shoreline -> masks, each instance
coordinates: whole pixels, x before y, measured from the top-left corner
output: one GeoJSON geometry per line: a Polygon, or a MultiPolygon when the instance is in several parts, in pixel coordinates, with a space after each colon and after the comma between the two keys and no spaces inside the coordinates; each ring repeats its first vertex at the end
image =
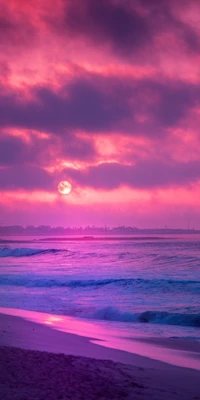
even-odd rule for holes
{"type": "Polygon", "coordinates": [[[125,398],[129,400],[149,399],[160,400],[180,400],[199,399],[200,394],[199,385],[200,372],[194,369],[182,368],[133,353],[106,347],[92,335],[82,336],[76,334],[53,329],[50,324],[37,323],[18,316],[3,314],[1,308],[0,319],[0,355],[1,359],[0,378],[0,392],[6,400],[26,398],[37,399],[64,399],[73,398],[74,400],[85,399],[119,400],[125,398]]]}
{"type": "Polygon", "coordinates": [[[96,358],[100,358],[104,357],[111,360],[133,365],[142,365],[145,359],[145,365],[152,367],[158,366],[163,369],[167,365],[200,371],[200,341],[196,341],[191,339],[156,337],[130,334],[130,331],[117,330],[112,327],[104,326],[96,321],[83,320],[79,318],[56,315],[39,312],[16,309],[0,308],[0,345],[20,347],[27,349],[55,352],[61,352],[66,354],[70,354],[96,358]],[[43,340],[48,335],[48,341],[43,340]]]}
{"type": "Polygon", "coordinates": [[[144,364],[149,368],[158,368],[165,369],[167,364],[165,363],[125,351],[101,345],[101,340],[88,335],[82,336],[78,334],[66,332],[52,328],[52,325],[44,325],[38,322],[29,321],[22,317],[4,314],[0,313],[0,346],[15,347],[27,350],[33,350],[44,351],[54,353],[59,353],[76,356],[87,357],[103,360],[105,359],[110,360],[128,365],[136,365],[143,368],[144,364]]]}
{"type": "Polygon", "coordinates": [[[134,338],[134,341],[138,341],[142,343],[148,343],[151,345],[155,345],[162,348],[164,347],[173,350],[178,350],[188,352],[196,353],[200,356],[200,340],[194,340],[190,338],[184,339],[179,338],[179,337],[160,338],[158,337],[144,338],[140,337],[142,338],[134,338]]]}

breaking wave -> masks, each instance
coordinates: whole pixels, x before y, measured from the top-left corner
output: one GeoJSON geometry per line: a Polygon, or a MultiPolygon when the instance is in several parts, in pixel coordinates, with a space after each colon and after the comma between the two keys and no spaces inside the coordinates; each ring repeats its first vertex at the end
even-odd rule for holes
{"type": "Polygon", "coordinates": [[[23,248],[17,248],[5,247],[1,247],[0,250],[0,258],[5,257],[18,257],[33,256],[43,254],[53,254],[66,251],[68,250],[52,249],[44,249],[46,250],[41,249],[23,248]]]}
{"type": "Polygon", "coordinates": [[[163,324],[170,325],[189,326],[196,327],[200,327],[200,313],[196,314],[173,313],[157,311],[147,311],[140,313],[132,313],[119,311],[117,308],[107,307],[96,311],[92,313],[86,313],[81,316],[88,318],[102,320],[124,322],[130,322],[137,323],[135,322],[146,323],[163,324]]]}

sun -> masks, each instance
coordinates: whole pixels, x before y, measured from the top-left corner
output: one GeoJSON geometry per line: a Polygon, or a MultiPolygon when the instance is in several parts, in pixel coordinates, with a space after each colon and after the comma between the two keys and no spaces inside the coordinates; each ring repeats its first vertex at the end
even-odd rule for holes
{"type": "Polygon", "coordinates": [[[72,189],[72,185],[67,181],[61,181],[58,185],[58,189],[59,193],[64,194],[62,195],[66,195],[70,193],[72,189]]]}

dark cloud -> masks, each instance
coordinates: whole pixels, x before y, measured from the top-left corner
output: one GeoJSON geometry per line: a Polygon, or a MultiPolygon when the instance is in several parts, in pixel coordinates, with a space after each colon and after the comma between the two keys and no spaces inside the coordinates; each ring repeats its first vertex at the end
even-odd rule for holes
{"type": "Polygon", "coordinates": [[[0,30],[1,38],[7,38],[8,40],[16,33],[16,29],[17,27],[15,23],[7,17],[1,16],[0,17],[0,30]]]}
{"type": "Polygon", "coordinates": [[[51,173],[44,169],[40,166],[28,164],[24,165],[11,165],[0,169],[0,190],[17,190],[22,189],[30,191],[35,190],[41,190],[52,191],[56,190],[58,182],[63,179],[70,180],[74,186],[89,187],[96,189],[112,190],[125,185],[132,188],[139,189],[150,189],[189,185],[200,180],[200,161],[181,162],[170,160],[168,162],[149,160],[139,161],[134,165],[125,165],[117,163],[103,163],[97,166],[91,166],[86,169],[78,170],[67,168],[62,171],[51,173]]]}
{"type": "MultiPolygon", "coordinates": [[[[145,57],[145,51],[149,58],[149,53],[156,52],[154,38],[165,33],[167,28],[173,35],[175,39],[180,37],[184,40],[189,50],[199,52],[200,48],[200,41],[198,36],[194,29],[188,24],[181,21],[173,10],[182,7],[182,2],[162,0],[129,0],[125,1],[117,0],[77,0],[69,1],[63,0],[63,5],[58,13],[52,18],[51,14],[39,7],[36,11],[37,18],[35,19],[23,12],[23,9],[17,8],[11,11],[7,5],[0,6],[0,35],[1,39],[0,44],[7,50],[10,46],[12,50],[21,46],[25,46],[29,49],[39,45],[45,36],[49,41],[52,34],[58,33],[60,38],[70,41],[77,38],[90,45],[111,48],[116,54],[124,57],[128,60],[132,60],[137,63],[136,57],[140,56],[145,57]]],[[[170,43],[166,43],[166,47],[170,49],[170,43]]],[[[33,0],[29,2],[33,5],[33,0]]]]}
{"type": "Polygon", "coordinates": [[[54,138],[44,139],[40,137],[33,135],[31,131],[27,133],[27,140],[22,137],[13,135],[6,133],[0,132],[0,166],[20,166],[24,165],[25,167],[29,164],[30,165],[47,165],[50,161],[54,160],[55,154],[56,154],[62,151],[62,147],[59,149],[54,138]]]}
{"type": "Polygon", "coordinates": [[[7,62],[3,61],[0,60],[0,76],[2,79],[6,79],[8,78],[10,74],[10,70],[9,66],[7,62]]]}
{"type": "MultiPolygon", "coordinates": [[[[148,17],[147,18],[151,27],[151,32],[153,36],[157,35],[161,35],[167,31],[174,35],[174,39],[181,38],[185,44],[188,50],[193,51],[199,53],[200,49],[200,40],[199,36],[192,26],[183,21],[178,17],[179,11],[184,9],[185,5],[188,6],[188,0],[155,0],[151,1],[147,0],[139,0],[139,3],[144,6],[148,13],[148,17]]],[[[197,1],[191,0],[190,3],[197,4],[197,1]]],[[[170,43],[166,43],[166,47],[170,47],[170,43]]]]}
{"type": "MultiPolygon", "coordinates": [[[[37,31],[29,19],[22,17],[19,12],[17,16],[17,14],[7,12],[6,7],[0,16],[0,48],[3,47],[4,51],[9,49],[10,45],[13,48],[23,46],[29,46],[34,44],[37,38],[37,31]]],[[[1,14],[1,8],[0,11],[1,14]]]]}
{"type": "Polygon", "coordinates": [[[2,91],[0,97],[0,127],[19,127],[49,132],[60,137],[76,130],[90,132],[109,132],[115,131],[127,134],[139,134],[149,136],[163,136],[167,127],[175,126],[182,118],[186,117],[191,108],[197,105],[200,93],[200,88],[196,85],[189,85],[183,82],[164,81],[162,82],[146,80],[137,81],[126,78],[123,82],[120,78],[104,78],[94,74],[87,78],[81,77],[72,80],[68,86],[64,86],[60,91],[55,92],[49,87],[36,87],[32,89],[31,100],[24,99],[16,92],[2,91]],[[148,118],[143,120],[138,120],[138,114],[148,118]]]}
{"type": "Polygon", "coordinates": [[[185,83],[180,81],[175,82],[173,81],[160,82],[152,81],[141,82],[140,90],[145,91],[151,95],[153,100],[154,96],[156,101],[152,101],[147,102],[146,107],[146,111],[153,119],[155,123],[162,127],[175,126],[181,119],[187,115],[188,111],[199,103],[200,90],[200,86],[185,83]]]}
{"type": "MultiPolygon", "coordinates": [[[[170,0],[135,0],[129,1],[107,0],[96,1],[92,0],[77,0],[66,2],[63,0],[64,7],[63,18],[48,21],[53,29],[58,32],[60,36],[65,37],[69,40],[78,38],[92,45],[103,47],[111,47],[116,54],[135,61],[135,57],[140,55],[145,58],[144,51],[148,53],[156,50],[153,38],[161,36],[167,32],[174,36],[174,41],[178,38],[182,39],[188,50],[196,52],[200,51],[200,41],[197,32],[189,25],[180,20],[176,11],[184,6],[182,2],[170,0]]],[[[166,48],[170,48],[170,43],[166,43],[166,48]]]]}
{"type": "Polygon", "coordinates": [[[67,178],[72,180],[81,186],[90,187],[97,189],[102,189],[111,190],[124,185],[138,189],[150,189],[160,187],[181,186],[187,185],[200,179],[200,162],[194,161],[186,163],[182,162],[178,162],[171,160],[167,163],[160,161],[148,160],[150,161],[140,161],[136,164],[131,166],[129,165],[123,165],[116,163],[105,163],[95,166],[89,167],[86,171],[67,169],[65,173],[67,178]]]}
{"type": "Polygon", "coordinates": [[[43,139],[29,132],[29,140],[25,140],[20,137],[2,133],[0,133],[0,167],[4,166],[31,165],[38,165],[45,166],[55,161],[55,159],[62,159],[83,161],[89,158],[91,160],[96,157],[96,150],[92,141],[85,138],[76,137],[76,135],[66,135],[66,136],[57,138],[53,136],[43,139]]]}
{"type": "Polygon", "coordinates": [[[27,149],[28,147],[22,139],[18,137],[9,135],[7,134],[0,133],[0,166],[6,166],[10,165],[21,164],[21,162],[25,162],[30,161],[31,153],[28,148],[28,152],[27,149]]]}
{"type": "Polygon", "coordinates": [[[35,87],[32,94],[35,100],[28,101],[19,98],[19,95],[10,92],[2,94],[0,98],[0,107],[1,111],[0,122],[0,126],[17,126],[25,128],[35,129],[47,131],[57,134],[62,134],[64,129],[82,129],[88,131],[101,131],[105,129],[110,129],[118,124],[121,119],[129,116],[130,111],[127,103],[128,99],[122,99],[117,95],[114,99],[115,93],[109,92],[106,93],[104,88],[102,89],[95,85],[95,76],[93,80],[80,79],[72,81],[67,87],[63,87],[61,91],[56,93],[50,88],[45,88],[35,87]]]}
{"type": "Polygon", "coordinates": [[[0,190],[15,190],[24,189],[29,191],[34,190],[50,190],[56,186],[55,176],[54,176],[40,167],[30,165],[25,167],[23,165],[19,166],[12,166],[5,168],[0,168],[0,190]]]}
{"type": "Polygon", "coordinates": [[[74,135],[69,135],[66,137],[61,138],[60,143],[60,156],[67,159],[68,160],[88,161],[89,160],[91,161],[95,159],[97,155],[97,152],[95,147],[93,141],[87,138],[82,137],[74,135]]]}
{"type": "Polygon", "coordinates": [[[82,36],[93,43],[97,43],[100,45],[111,44],[115,51],[125,55],[139,49],[143,45],[150,42],[151,36],[151,32],[146,18],[138,13],[136,9],[128,7],[128,2],[120,2],[109,0],[103,0],[99,1],[87,0],[84,1],[76,0],[72,2],[68,2],[66,9],[64,21],[63,21],[65,30],[71,35],[76,36],[82,36]]]}

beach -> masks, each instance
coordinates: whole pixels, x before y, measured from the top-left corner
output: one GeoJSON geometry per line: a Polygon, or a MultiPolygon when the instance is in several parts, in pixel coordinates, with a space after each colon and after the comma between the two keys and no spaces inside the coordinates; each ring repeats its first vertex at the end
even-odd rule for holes
{"type": "Polygon", "coordinates": [[[158,240],[123,240],[79,241],[43,240],[43,238],[31,238],[25,243],[19,244],[19,238],[14,238],[8,245],[0,247],[0,378],[0,396],[3,400],[60,399],[87,400],[94,399],[195,400],[200,399],[200,336],[199,291],[200,287],[199,262],[199,241],[194,238],[172,238],[158,240]]]}
{"type": "Polygon", "coordinates": [[[200,110],[200,0],[0,0],[0,295],[0,400],[200,400],[200,110]]]}
{"type": "MultiPolygon", "coordinates": [[[[86,337],[58,330],[47,324],[34,322],[18,316],[10,315],[3,313],[1,308],[0,321],[0,357],[1,361],[0,376],[0,391],[2,399],[70,399],[148,399],[200,399],[200,390],[199,385],[200,371],[196,369],[180,367],[136,354],[105,346],[93,337],[86,337]]],[[[191,352],[199,361],[199,344],[191,341],[191,352]]],[[[163,343],[163,349],[172,348],[165,339],[163,343]]],[[[161,338],[157,346],[162,347],[161,338]]],[[[190,349],[188,344],[187,353],[190,349]]]]}

